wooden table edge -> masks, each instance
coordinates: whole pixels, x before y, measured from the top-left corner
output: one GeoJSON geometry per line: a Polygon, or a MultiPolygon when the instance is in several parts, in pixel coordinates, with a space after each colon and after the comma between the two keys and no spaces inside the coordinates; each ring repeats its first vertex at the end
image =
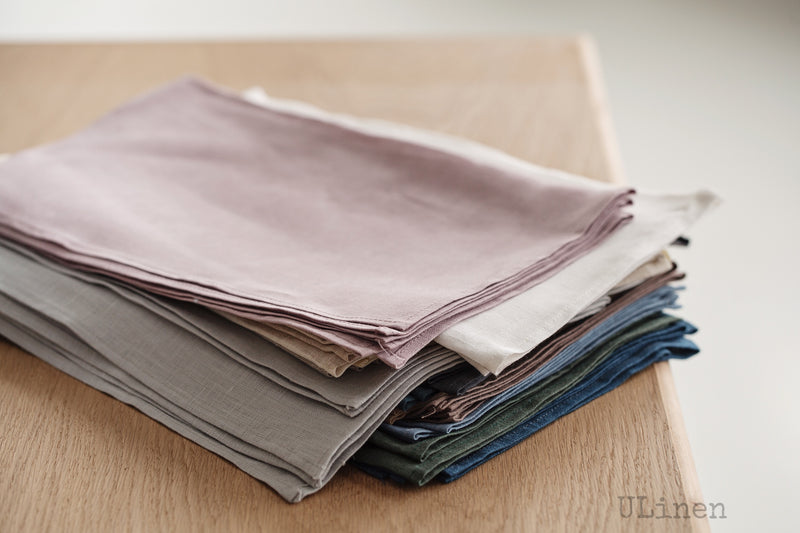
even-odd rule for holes
{"type": "MultiPolygon", "coordinates": [[[[675,459],[687,499],[691,502],[703,502],[702,492],[683,417],[669,361],[661,361],[645,371],[653,380],[663,406],[675,455],[675,459]]],[[[627,181],[608,103],[598,51],[594,39],[588,35],[579,35],[577,39],[591,94],[597,106],[597,113],[601,130],[600,137],[603,141],[609,167],[609,172],[615,182],[622,183],[627,181]]],[[[697,531],[710,531],[710,526],[707,518],[699,520],[691,520],[692,528],[697,531]]]]}

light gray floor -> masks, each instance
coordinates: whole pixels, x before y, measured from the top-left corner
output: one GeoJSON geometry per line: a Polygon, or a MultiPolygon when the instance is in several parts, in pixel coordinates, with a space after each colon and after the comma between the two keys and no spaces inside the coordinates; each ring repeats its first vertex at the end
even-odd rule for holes
{"type": "Polygon", "coordinates": [[[728,518],[711,524],[716,531],[796,530],[795,505],[800,499],[800,421],[796,412],[800,404],[800,356],[797,340],[800,296],[796,234],[800,226],[800,2],[645,1],[565,2],[404,0],[348,0],[342,1],[154,0],[58,2],[54,0],[0,0],[0,39],[227,38],[292,36],[412,35],[482,33],[591,33],[598,42],[613,116],[629,181],[641,188],[675,190],[709,187],[723,196],[726,204],[694,230],[691,249],[674,254],[688,273],[684,315],[700,326],[701,357],[672,365],[706,501],[724,502],[728,518]]]}

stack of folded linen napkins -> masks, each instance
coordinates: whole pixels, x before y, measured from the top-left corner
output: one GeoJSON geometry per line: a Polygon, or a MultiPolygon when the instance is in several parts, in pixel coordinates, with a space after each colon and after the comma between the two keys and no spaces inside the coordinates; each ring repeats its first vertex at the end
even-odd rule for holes
{"type": "Polygon", "coordinates": [[[697,349],[684,337],[695,328],[663,311],[676,306],[676,289],[670,283],[683,277],[662,251],[717,201],[709,192],[681,195],[645,194],[532,165],[481,145],[399,125],[335,115],[299,103],[273,100],[256,88],[240,96],[193,79],[183,79],[134,100],[67,139],[12,155],[0,168],[0,334],[67,373],[127,403],[237,465],[293,502],[321,488],[347,460],[375,475],[424,483],[434,478],[451,481],[550,422],[607,391],[656,360],[693,355],[697,349]]]}

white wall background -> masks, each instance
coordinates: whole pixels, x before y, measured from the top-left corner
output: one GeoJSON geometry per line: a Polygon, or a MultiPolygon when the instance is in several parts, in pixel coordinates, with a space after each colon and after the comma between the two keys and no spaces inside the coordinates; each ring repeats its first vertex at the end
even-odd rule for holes
{"type": "Polygon", "coordinates": [[[640,2],[535,2],[508,0],[298,0],[291,2],[267,0],[0,0],[0,40],[230,39],[275,37],[364,36],[488,33],[593,33],[599,45],[613,116],[629,180],[641,188],[683,190],[709,186],[724,197],[726,204],[693,232],[692,248],[674,255],[689,273],[684,315],[702,327],[697,339],[704,351],[699,357],[672,365],[706,501],[724,502],[729,518],[711,523],[716,531],[797,530],[795,505],[800,501],[800,400],[799,305],[800,153],[800,2],[689,1],[640,2]]]}

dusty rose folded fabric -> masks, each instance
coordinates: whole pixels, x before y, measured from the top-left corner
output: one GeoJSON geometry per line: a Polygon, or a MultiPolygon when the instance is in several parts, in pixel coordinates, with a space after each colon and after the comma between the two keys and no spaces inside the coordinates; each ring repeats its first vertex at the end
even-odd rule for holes
{"type": "MultiPolygon", "coordinates": [[[[325,341],[314,336],[286,326],[266,324],[246,319],[227,313],[220,313],[225,317],[250,330],[277,345],[322,373],[334,377],[339,377],[350,368],[362,368],[374,360],[374,358],[361,358],[337,345],[325,341]]],[[[652,277],[670,271],[673,265],[664,251],[627,276],[606,295],[596,300],[573,318],[571,322],[581,320],[602,311],[611,301],[611,296],[632,288],[652,277]]]]}
{"type": "Polygon", "coordinates": [[[532,287],[591,250],[625,222],[632,191],[537,168],[514,169],[420,144],[390,138],[288,111],[259,107],[196,80],[182,80],[146,95],[110,113],[86,129],[62,141],[12,156],[0,169],[0,233],[72,267],[101,273],[156,293],[195,302],[253,320],[286,325],[316,335],[365,357],[375,355],[397,368],[447,327],[532,287]]]}

